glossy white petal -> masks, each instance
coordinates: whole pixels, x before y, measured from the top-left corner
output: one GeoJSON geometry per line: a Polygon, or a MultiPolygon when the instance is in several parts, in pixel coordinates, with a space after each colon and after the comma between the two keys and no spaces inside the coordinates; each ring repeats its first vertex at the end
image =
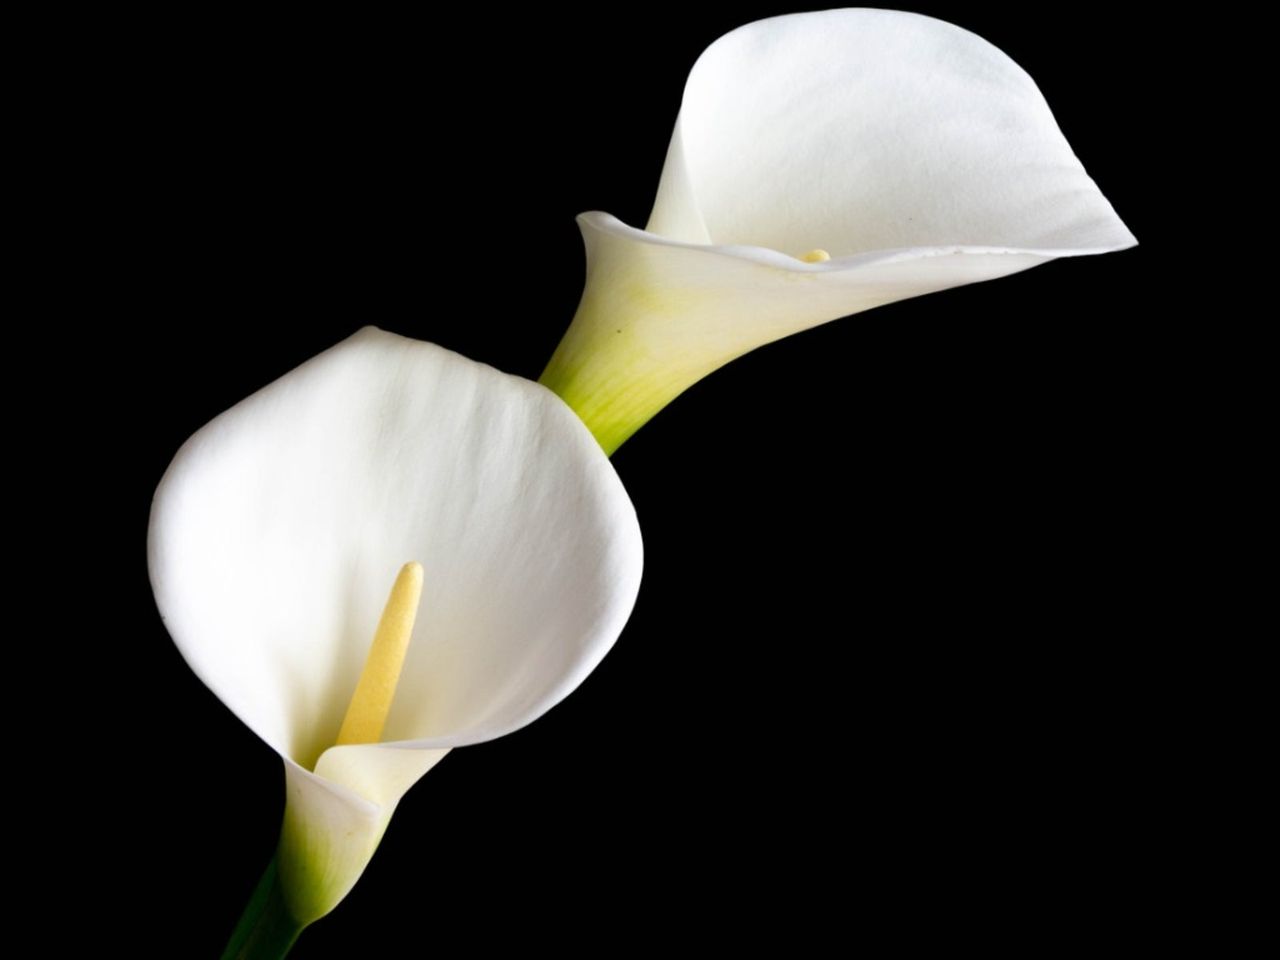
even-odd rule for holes
{"type": "Polygon", "coordinates": [[[641,573],[641,541],[633,508],[609,462],[578,418],[551,391],[431,345],[367,328],[219,416],[185,443],[156,491],[149,540],[150,572],[157,602],[173,639],[194,671],[243,721],[285,758],[289,800],[279,854],[281,879],[294,916],[306,922],[330,910],[360,876],[402,794],[452,747],[499,736],[535,719],[578,685],[616,640],[634,603],[641,573]],[[425,587],[409,650],[381,744],[333,747],[395,574],[409,560],[425,567],[425,587]]]}
{"type": "Polygon", "coordinates": [[[835,257],[906,248],[968,246],[1048,251],[1051,255],[1109,250],[1131,245],[1134,240],[1071,151],[1032,78],[999,49],[969,31],[933,18],[888,10],[854,9],[785,16],[753,23],[724,36],[705,51],[690,75],[649,230],[673,239],[696,243],[763,246],[794,255],[822,247],[835,257]]]}
{"type": "Polygon", "coordinates": [[[830,320],[897,300],[1009,274],[1059,257],[1119,250],[1136,242],[1073,154],[1031,78],[998,49],[962,28],[915,14],[859,9],[787,16],[750,24],[720,39],[705,52],[691,72],[648,230],[637,230],[599,212],[580,217],[588,254],[588,283],[577,317],[542,379],[578,410],[606,449],[612,450],[665,404],[705,374],[757,346],[830,320]],[[831,256],[826,262],[806,263],[796,259],[818,248],[831,256]]]}
{"type": "Polygon", "coordinates": [[[617,637],[635,600],[641,569],[640,537],[632,506],[610,464],[569,409],[544,388],[436,347],[369,328],[308,362],[217,418],[190,439],[174,460],[155,495],[150,538],[151,575],[157,601],[173,638],[194,670],[237,715],[275,749],[309,768],[335,737],[395,574],[403,563],[416,559],[426,570],[421,610],[384,739],[444,748],[496,737],[531,721],[569,692],[592,669],[617,637]]]}

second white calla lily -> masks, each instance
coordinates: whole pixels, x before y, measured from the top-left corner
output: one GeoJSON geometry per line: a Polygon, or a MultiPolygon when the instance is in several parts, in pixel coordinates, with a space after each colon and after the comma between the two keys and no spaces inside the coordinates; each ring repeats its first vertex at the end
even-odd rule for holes
{"type": "Polygon", "coordinates": [[[577,410],[610,453],[675,396],[711,371],[762,344],[833,319],[910,297],[1011,274],[1059,257],[1118,251],[1136,242],[1072,152],[1034,81],[1002,51],[962,28],[925,16],[884,10],[848,9],[780,17],[749,24],[721,38],[700,57],[689,78],[648,227],[640,231],[600,212],[580,216],[588,258],[587,285],[576,318],[541,379],[577,410]]]}
{"type": "Polygon", "coordinates": [[[287,809],[278,857],[279,887],[289,918],[301,927],[332,909],[361,875],[399,799],[449,748],[497,737],[533,721],[576,687],[612,646],[634,605],[641,574],[641,540],[633,508],[608,460],[574,413],[546,389],[436,347],[369,328],[308,362],[217,418],[190,439],[174,459],[155,496],[149,539],[150,573],[160,612],[186,661],[222,701],[283,758],[287,777],[287,809]],[[421,565],[421,602],[381,742],[334,746],[397,572],[410,561],[421,565]]]}

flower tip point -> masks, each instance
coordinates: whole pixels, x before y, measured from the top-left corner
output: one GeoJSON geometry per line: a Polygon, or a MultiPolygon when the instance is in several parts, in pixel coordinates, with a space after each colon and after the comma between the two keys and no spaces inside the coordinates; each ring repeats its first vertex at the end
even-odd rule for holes
{"type": "Polygon", "coordinates": [[[830,254],[825,250],[820,248],[816,248],[796,258],[802,262],[809,263],[820,263],[829,261],[831,258],[830,254]]]}

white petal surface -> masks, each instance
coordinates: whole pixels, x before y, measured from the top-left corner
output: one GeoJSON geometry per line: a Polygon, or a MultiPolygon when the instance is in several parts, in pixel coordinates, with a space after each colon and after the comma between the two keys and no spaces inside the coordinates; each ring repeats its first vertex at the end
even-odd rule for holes
{"type": "MultiPolygon", "coordinates": [[[[413,559],[425,567],[425,587],[413,639],[383,739],[434,750],[496,737],[534,719],[578,685],[616,639],[634,603],[641,570],[641,543],[633,509],[610,464],[571,410],[544,388],[427,344],[368,328],[300,367],[220,416],[192,437],[175,458],[156,493],[149,542],[152,583],[162,615],[184,657],[207,685],[265,741],[309,770],[333,742],[398,567],[413,559]]],[[[395,801],[401,788],[360,784],[386,748],[338,748],[333,762],[354,789],[373,802],[395,801]]]]}
{"type": "Polygon", "coordinates": [[[1032,79],[999,49],[969,31],[935,19],[896,11],[853,9],[786,16],[752,23],[721,38],[705,51],[691,72],[649,230],[681,241],[767,247],[795,256],[822,247],[834,257],[914,247],[981,246],[1068,252],[1097,252],[1131,245],[1134,240],[1073,154],[1032,79]]]}
{"type": "Polygon", "coordinates": [[[648,230],[636,230],[601,212],[580,217],[588,255],[587,289],[573,323],[541,379],[575,408],[609,452],[697,379],[753,348],[813,326],[890,302],[1010,274],[1058,257],[1120,250],[1136,242],[1071,151],[1033,81],[1001,51],[968,31],[932,18],[891,11],[855,9],[786,16],[750,24],[721,38],[702,55],[690,75],[648,230]],[[796,259],[816,249],[832,258],[815,264],[796,259]]]}

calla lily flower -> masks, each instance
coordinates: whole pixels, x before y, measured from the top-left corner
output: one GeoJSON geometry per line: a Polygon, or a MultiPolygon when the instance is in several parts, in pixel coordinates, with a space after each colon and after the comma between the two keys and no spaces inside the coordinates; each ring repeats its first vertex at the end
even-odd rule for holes
{"type": "Polygon", "coordinates": [[[641,541],[633,508],[607,458],[574,413],[547,389],[428,344],[368,328],[298,368],[218,417],[192,437],[175,457],[155,495],[149,538],[150,571],[158,607],[185,660],[216,695],[284,760],[288,805],[276,860],[255,897],[260,917],[250,918],[227,955],[279,955],[302,927],[328,912],[345,896],[366,866],[402,794],[452,747],[489,740],[528,724],[573,690],[611,647],[634,605],[641,573],[641,541]],[[369,729],[360,727],[361,697],[382,703],[369,729]],[[375,664],[383,641],[396,644],[390,670],[375,664]]]}
{"type": "Polygon", "coordinates": [[[998,48],[962,28],[917,14],[871,9],[846,9],[785,16],[749,24],[724,36],[702,54],[688,80],[650,220],[643,231],[598,211],[579,216],[588,262],[586,288],[575,319],[541,379],[577,410],[610,453],[671,400],[711,371],[758,346],[833,319],[903,299],[1018,272],[1057,258],[1121,250],[1137,243],[1074,155],[1032,79],[998,48]]]}

